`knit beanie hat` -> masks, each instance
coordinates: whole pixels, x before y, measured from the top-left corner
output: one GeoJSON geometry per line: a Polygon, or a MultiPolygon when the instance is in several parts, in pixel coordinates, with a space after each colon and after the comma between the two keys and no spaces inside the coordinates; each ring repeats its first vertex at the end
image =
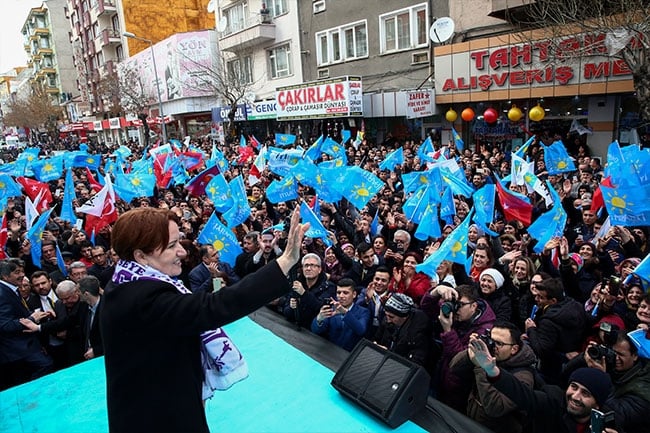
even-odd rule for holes
{"type": "Polygon", "coordinates": [[[602,405],[607,399],[613,388],[611,378],[607,373],[595,368],[585,368],[587,367],[577,369],[570,375],[569,382],[576,382],[587,388],[594,397],[599,405],[602,405]]]}
{"type": "Polygon", "coordinates": [[[384,305],[384,309],[389,312],[400,317],[404,317],[408,316],[414,307],[414,303],[411,297],[402,293],[393,293],[388,299],[384,305]]]}
{"type": "Polygon", "coordinates": [[[502,274],[497,270],[493,268],[489,268],[487,269],[486,269],[480,274],[479,279],[483,277],[483,275],[488,275],[495,281],[497,290],[503,286],[505,280],[502,274]]]}
{"type": "Polygon", "coordinates": [[[570,254],[569,255],[569,259],[574,261],[577,265],[578,269],[578,272],[582,269],[584,262],[583,258],[577,253],[572,253],[570,254]]]}

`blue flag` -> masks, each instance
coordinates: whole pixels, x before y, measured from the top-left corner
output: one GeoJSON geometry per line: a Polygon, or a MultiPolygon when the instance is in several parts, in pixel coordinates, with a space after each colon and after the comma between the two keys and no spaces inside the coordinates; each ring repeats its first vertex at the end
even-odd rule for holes
{"type": "Polygon", "coordinates": [[[427,137],[423,143],[419,146],[417,151],[417,155],[420,159],[421,162],[434,162],[433,158],[429,155],[435,152],[432,142],[430,137],[427,137]]]}
{"type": "Polygon", "coordinates": [[[437,268],[443,260],[447,260],[464,265],[466,264],[467,258],[467,235],[472,214],[471,209],[470,212],[462,223],[451,232],[445,239],[437,251],[430,255],[422,264],[416,265],[416,271],[425,273],[430,276],[435,275],[437,268]]]}
{"type": "Polygon", "coordinates": [[[440,170],[441,176],[444,182],[446,182],[451,188],[453,193],[457,195],[461,195],[467,197],[471,197],[474,191],[474,187],[470,185],[464,176],[460,177],[451,172],[447,167],[441,167],[440,170]]]}
{"type": "Polygon", "coordinates": [[[217,217],[214,211],[198,236],[197,241],[202,244],[212,245],[220,254],[220,260],[234,267],[237,256],[243,252],[235,236],[232,231],[223,225],[217,217]]]}
{"type": "Polygon", "coordinates": [[[569,155],[563,143],[559,140],[548,146],[542,145],[544,152],[544,160],[547,172],[551,175],[574,171],[576,170],[575,164],[569,155]]]}
{"type": "Polygon", "coordinates": [[[277,146],[285,146],[289,145],[294,144],[296,140],[296,136],[291,134],[286,134],[276,133],[275,136],[275,142],[277,146]]]}
{"type": "Polygon", "coordinates": [[[448,186],[444,188],[441,200],[440,209],[440,218],[444,219],[448,224],[452,224],[454,219],[453,218],[456,214],[456,210],[455,203],[453,195],[451,188],[448,186]]]}
{"type": "Polygon", "coordinates": [[[650,284],[650,253],[641,261],[632,272],[632,273],[638,277],[642,280],[644,284],[644,288],[647,294],[647,289],[650,284]]]}
{"type": "Polygon", "coordinates": [[[321,135],[307,150],[304,155],[315,162],[320,159],[322,151],[321,147],[325,137],[324,135],[321,135]]]}
{"type": "Polygon", "coordinates": [[[321,149],[322,153],[326,153],[336,159],[339,158],[343,158],[347,159],[345,152],[345,147],[341,144],[338,143],[330,137],[327,137],[321,145],[321,149]]]}
{"type": "Polygon", "coordinates": [[[0,198],[14,197],[18,197],[22,196],[22,190],[20,185],[16,182],[13,179],[10,175],[2,173],[4,174],[0,174],[0,198]]]}
{"type": "Polygon", "coordinates": [[[553,200],[553,207],[549,210],[540,216],[528,227],[527,231],[532,238],[538,240],[533,249],[536,253],[542,253],[544,246],[550,240],[555,237],[559,237],[563,235],[567,220],[567,214],[562,205],[561,199],[558,194],[548,180],[547,184],[553,200]]]}
{"type": "Polygon", "coordinates": [[[370,233],[372,237],[376,236],[379,232],[379,221],[378,217],[379,209],[377,209],[370,225],[370,233]]]}
{"type": "Polygon", "coordinates": [[[47,182],[59,179],[63,173],[63,155],[59,155],[48,158],[32,161],[32,167],[36,179],[42,182],[47,182]]]}
{"type": "MultiPolygon", "coordinates": [[[[83,152],[83,153],[76,154],[72,160],[72,167],[87,167],[93,170],[97,170],[101,163],[101,155],[97,154],[93,155],[83,152]]],[[[66,168],[68,167],[66,164],[66,168]]]]}
{"type": "Polygon", "coordinates": [[[68,276],[67,268],[63,259],[61,251],[57,242],[55,245],[56,253],[57,265],[63,276],[66,277],[68,276]]]}
{"type": "Polygon", "coordinates": [[[246,139],[243,134],[240,137],[240,147],[245,147],[247,146],[247,142],[246,139]]]}
{"type": "Polygon", "coordinates": [[[244,222],[251,215],[251,209],[246,195],[246,191],[242,176],[239,175],[230,181],[229,185],[233,202],[231,209],[224,213],[223,217],[227,224],[228,228],[232,228],[244,222]]]}
{"type": "Polygon", "coordinates": [[[380,162],[379,167],[380,170],[386,170],[393,171],[396,165],[404,165],[404,159],[403,148],[399,146],[399,148],[391,152],[386,156],[384,160],[380,162]]]}
{"type": "Polygon", "coordinates": [[[458,132],[457,132],[453,126],[452,127],[452,135],[456,148],[461,151],[464,149],[464,142],[458,132]]]}
{"type": "Polygon", "coordinates": [[[536,137],[537,136],[533,135],[513,154],[517,155],[519,158],[523,159],[529,147],[534,141],[536,137]]]}
{"type": "Polygon", "coordinates": [[[405,201],[402,207],[402,211],[408,220],[413,222],[419,224],[424,216],[427,207],[430,202],[430,195],[429,186],[423,185],[405,201]]]}
{"type": "Polygon", "coordinates": [[[212,178],[205,188],[205,192],[207,196],[213,203],[216,211],[223,213],[232,208],[234,202],[232,198],[229,185],[223,174],[219,173],[212,178]]]}
{"type": "Polygon", "coordinates": [[[489,225],[493,222],[495,205],[495,196],[496,190],[494,184],[487,184],[477,190],[473,197],[474,201],[474,207],[475,211],[473,221],[484,231],[493,236],[498,236],[498,234],[489,229],[489,225]]]}
{"type": "Polygon", "coordinates": [[[142,171],[138,171],[127,174],[118,173],[115,177],[114,190],[122,199],[128,202],[137,197],[152,197],[156,181],[155,175],[142,171]]]}
{"type": "Polygon", "coordinates": [[[342,141],[341,139],[341,145],[345,145],[351,137],[351,132],[352,131],[343,129],[341,132],[342,141]]]}
{"type": "Polygon", "coordinates": [[[438,221],[437,212],[437,206],[433,204],[427,205],[423,216],[414,235],[417,239],[424,241],[430,238],[439,238],[441,235],[440,225],[438,221]]]}
{"type": "Polygon", "coordinates": [[[72,174],[72,169],[68,168],[66,171],[65,185],[64,188],[62,206],[60,214],[60,218],[65,221],[67,221],[72,224],[75,224],[77,218],[74,211],[74,206],[73,202],[76,198],[76,194],[72,174]]]}
{"type": "Polygon", "coordinates": [[[347,168],[344,184],[335,186],[344,197],[352,204],[359,209],[363,208],[381,189],[384,185],[384,182],[372,173],[357,166],[353,166],[347,168]]]}
{"type": "Polygon", "coordinates": [[[273,180],[267,188],[266,193],[268,200],[272,203],[276,203],[293,200],[298,198],[298,186],[294,177],[288,176],[279,180],[273,180]]]}
{"type": "Polygon", "coordinates": [[[320,220],[319,216],[316,215],[307,204],[303,201],[300,206],[301,219],[303,223],[309,223],[310,227],[305,234],[306,237],[314,238],[318,238],[322,239],[326,246],[331,246],[332,244],[331,240],[328,239],[328,235],[327,231],[320,220]]]}
{"type": "Polygon", "coordinates": [[[43,232],[48,222],[50,214],[52,213],[52,209],[48,209],[38,217],[38,218],[27,233],[26,238],[29,240],[32,259],[33,263],[40,268],[42,268],[41,263],[41,259],[42,253],[41,249],[42,245],[42,238],[43,232]]]}
{"type": "Polygon", "coordinates": [[[600,188],[602,192],[604,202],[611,220],[612,225],[632,226],[645,225],[650,225],[650,194],[648,185],[643,186],[625,180],[616,187],[611,188],[601,184],[600,188]]]}

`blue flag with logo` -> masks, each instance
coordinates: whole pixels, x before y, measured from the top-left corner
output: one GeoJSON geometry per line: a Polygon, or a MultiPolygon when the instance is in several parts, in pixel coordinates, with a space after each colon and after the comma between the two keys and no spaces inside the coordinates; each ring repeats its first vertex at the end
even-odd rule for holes
{"type": "Polygon", "coordinates": [[[304,155],[315,162],[321,157],[322,152],[321,147],[325,137],[324,135],[321,135],[307,150],[304,155]]]}
{"type": "Polygon", "coordinates": [[[395,165],[404,165],[404,157],[403,148],[399,146],[399,148],[391,152],[386,156],[384,160],[380,162],[379,167],[380,170],[385,170],[394,171],[395,165]]]}
{"type": "Polygon", "coordinates": [[[359,209],[363,208],[381,189],[384,185],[384,182],[372,173],[357,166],[347,167],[345,181],[341,184],[334,187],[352,204],[359,209]]]}
{"type": "Polygon", "coordinates": [[[464,142],[459,134],[452,125],[452,135],[456,148],[461,151],[464,149],[464,142]]]}
{"type": "Polygon", "coordinates": [[[21,186],[8,174],[4,174],[0,174],[0,198],[14,197],[18,197],[23,196],[21,186]]]}
{"type": "Polygon", "coordinates": [[[315,238],[320,238],[327,246],[331,246],[332,244],[331,240],[328,238],[328,234],[320,219],[304,201],[300,204],[300,210],[302,222],[311,224],[309,228],[305,234],[306,237],[315,238]]]}
{"type": "Polygon", "coordinates": [[[212,245],[220,255],[220,260],[234,267],[237,256],[243,252],[237,239],[231,230],[223,225],[214,211],[199,234],[197,240],[201,244],[212,245]]]}
{"type": "Polygon", "coordinates": [[[49,182],[61,178],[63,173],[63,155],[58,155],[47,158],[36,160],[32,162],[32,169],[36,179],[42,182],[49,182]]]}
{"type": "Polygon", "coordinates": [[[251,215],[251,209],[248,201],[242,176],[238,175],[229,182],[229,185],[233,202],[231,209],[224,213],[223,217],[227,224],[228,228],[232,228],[244,222],[251,215]]]}
{"type": "Polygon", "coordinates": [[[567,220],[567,214],[562,205],[562,202],[558,194],[552,186],[549,181],[545,181],[553,199],[553,204],[552,208],[540,216],[528,227],[527,231],[532,238],[538,240],[533,249],[536,253],[542,253],[544,246],[550,240],[555,237],[559,237],[563,235],[567,220]]]}
{"type": "Polygon", "coordinates": [[[466,264],[467,258],[467,235],[472,214],[471,209],[465,220],[450,233],[445,239],[437,251],[430,255],[422,264],[416,265],[416,271],[425,273],[430,276],[435,275],[437,268],[443,260],[447,260],[464,265],[466,264]]]}
{"type": "Polygon", "coordinates": [[[575,164],[569,155],[563,143],[558,140],[553,143],[549,146],[542,145],[544,152],[544,160],[547,172],[551,175],[574,171],[576,170],[575,164]]]}
{"type": "Polygon", "coordinates": [[[473,197],[474,201],[474,207],[475,211],[473,221],[484,231],[492,236],[498,236],[498,234],[487,227],[493,222],[495,206],[495,198],[496,188],[494,184],[487,184],[477,190],[473,197]]]}
{"type": "Polygon", "coordinates": [[[50,214],[52,213],[52,209],[48,209],[38,217],[38,218],[27,233],[26,238],[30,243],[30,249],[33,263],[40,268],[42,268],[41,263],[41,258],[42,254],[41,250],[42,246],[42,240],[43,232],[48,222],[50,214]]]}
{"type": "Polygon", "coordinates": [[[427,137],[423,143],[419,146],[417,151],[417,155],[420,159],[421,162],[434,162],[433,157],[429,155],[435,153],[435,148],[434,150],[433,144],[430,137],[427,137]]]}
{"type": "Polygon", "coordinates": [[[276,179],[272,181],[267,188],[266,195],[268,199],[271,203],[276,203],[288,201],[298,198],[298,185],[294,177],[288,176],[279,180],[276,179]]]}
{"type": "Polygon", "coordinates": [[[206,196],[213,202],[215,210],[221,213],[225,212],[232,208],[234,202],[230,190],[228,183],[222,173],[217,173],[206,186],[205,191],[206,196]]]}
{"type": "Polygon", "coordinates": [[[417,239],[424,241],[430,238],[438,238],[441,236],[441,232],[437,214],[437,206],[434,204],[427,204],[424,214],[418,227],[414,235],[417,239]]]}
{"type": "Polygon", "coordinates": [[[290,145],[295,143],[296,139],[296,135],[290,134],[275,133],[275,142],[277,146],[285,146],[290,145]]]}

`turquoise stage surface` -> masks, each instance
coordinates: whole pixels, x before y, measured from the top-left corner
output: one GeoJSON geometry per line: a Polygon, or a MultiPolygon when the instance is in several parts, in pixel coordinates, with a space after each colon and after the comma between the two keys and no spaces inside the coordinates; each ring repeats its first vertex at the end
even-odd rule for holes
{"type": "MultiPolygon", "coordinates": [[[[225,328],[248,362],[251,376],[226,391],[217,393],[206,405],[206,414],[211,431],[216,433],[247,432],[425,432],[422,428],[410,421],[393,430],[338,393],[330,384],[335,373],[314,360],[250,319],[245,318],[225,328]]],[[[95,359],[0,393],[0,433],[29,433],[70,432],[87,433],[108,431],[105,397],[106,397],[103,358],[95,359]]],[[[183,397],[170,394],[171,399],[183,397]]]]}

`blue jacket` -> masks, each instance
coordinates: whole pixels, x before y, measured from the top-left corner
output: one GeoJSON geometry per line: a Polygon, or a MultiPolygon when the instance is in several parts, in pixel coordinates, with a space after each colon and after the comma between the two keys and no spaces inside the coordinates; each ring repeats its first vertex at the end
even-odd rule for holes
{"type": "Polygon", "coordinates": [[[313,319],[311,326],[312,332],[321,335],[327,334],[329,340],[338,346],[350,352],[363,337],[366,332],[370,319],[370,314],[369,310],[363,307],[353,304],[345,315],[337,314],[331,317],[327,318],[319,325],[316,318],[313,319]]]}

